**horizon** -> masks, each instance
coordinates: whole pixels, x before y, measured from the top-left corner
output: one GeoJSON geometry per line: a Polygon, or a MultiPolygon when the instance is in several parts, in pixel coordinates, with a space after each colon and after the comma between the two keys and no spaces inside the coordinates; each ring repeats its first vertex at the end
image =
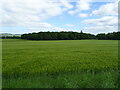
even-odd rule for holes
{"type": "MultiPolygon", "coordinates": [[[[0,33],[0,34],[11,34],[11,35],[17,35],[18,34],[18,35],[29,34],[29,33],[39,33],[39,32],[29,32],[29,33],[23,33],[23,34],[20,34],[20,33],[0,33]]],[[[120,31],[107,32],[107,33],[97,33],[97,34],[94,34],[94,33],[86,33],[86,34],[91,34],[91,35],[98,35],[98,34],[108,34],[108,33],[120,32],[120,31]]],[[[74,32],[74,31],[40,31],[40,32],[74,32]]],[[[82,30],[80,31],[80,32],[76,32],[76,33],[81,33],[81,31],[82,31],[82,33],[85,33],[85,32],[83,32],[82,30]]]]}

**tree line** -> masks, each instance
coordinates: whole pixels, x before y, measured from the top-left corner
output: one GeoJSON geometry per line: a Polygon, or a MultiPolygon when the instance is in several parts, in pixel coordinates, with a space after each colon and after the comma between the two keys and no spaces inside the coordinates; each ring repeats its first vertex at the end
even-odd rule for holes
{"type": "Polygon", "coordinates": [[[120,40],[120,32],[115,32],[106,34],[105,33],[99,34],[96,35],[96,38],[100,40],[120,40]]]}
{"type": "Polygon", "coordinates": [[[31,33],[21,35],[21,39],[34,40],[76,40],[87,39],[91,39],[106,40],[120,40],[120,32],[115,32],[106,34],[104,33],[99,34],[95,35],[94,34],[84,33],[81,31],[80,33],[76,32],[65,32],[61,31],[63,32],[45,32],[31,33]]]}
{"type": "Polygon", "coordinates": [[[4,36],[0,37],[0,38],[5,39],[21,39],[21,37],[19,36],[4,36]]]}

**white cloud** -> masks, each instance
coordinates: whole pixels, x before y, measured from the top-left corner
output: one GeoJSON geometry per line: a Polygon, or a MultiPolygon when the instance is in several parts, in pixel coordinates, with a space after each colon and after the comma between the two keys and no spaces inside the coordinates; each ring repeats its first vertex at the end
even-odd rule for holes
{"type": "Polygon", "coordinates": [[[70,1],[67,0],[61,0],[59,1],[63,3],[62,4],[66,7],[71,9],[72,8],[74,7],[68,2],[70,1]]]}
{"type": "Polygon", "coordinates": [[[101,16],[101,18],[95,19],[87,19],[82,22],[86,25],[90,25],[89,26],[84,28],[84,31],[89,32],[91,32],[92,34],[92,32],[96,34],[99,33],[106,33],[116,31],[118,31],[118,16],[117,18],[118,12],[118,0],[115,0],[115,2],[109,3],[106,4],[99,7],[99,9],[93,11],[91,15],[91,16],[95,15],[96,16],[101,16]]]}
{"type": "Polygon", "coordinates": [[[83,21],[84,24],[93,25],[97,26],[96,25],[102,26],[106,25],[104,26],[113,26],[118,24],[118,18],[114,16],[104,16],[104,17],[97,19],[87,19],[83,21]]]}
{"type": "Polygon", "coordinates": [[[68,13],[71,15],[73,15],[77,12],[75,11],[68,11],[68,13]]]}
{"type": "Polygon", "coordinates": [[[116,31],[114,32],[118,31],[118,27],[110,26],[97,26],[95,27],[86,27],[82,30],[85,31],[83,32],[96,34],[101,33],[106,33],[116,31]]]}
{"type": "Polygon", "coordinates": [[[53,30],[56,31],[71,31],[76,32],[80,32],[80,30],[70,29],[61,28],[57,27],[54,27],[53,30]]]}
{"type": "MultiPolygon", "coordinates": [[[[98,2],[96,1],[101,2],[110,2],[110,1],[112,2],[104,5],[103,5],[98,9],[93,11],[92,14],[89,15],[103,16],[108,15],[117,15],[118,13],[118,1],[120,0],[112,0],[114,1],[109,0],[105,0],[101,1],[102,0],[98,1],[100,0],[77,0],[76,9],[68,12],[70,15],[74,15],[75,14],[83,12],[81,11],[86,11],[91,9],[91,3],[94,2],[98,2]]],[[[82,17],[83,16],[84,18],[83,14],[78,14],[82,17]]]]}
{"type": "MultiPolygon", "coordinates": [[[[92,0],[78,0],[77,3],[76,8],[75,10],[71,10],[73,7],[74,6],[70,4],[68,0],[2,0],[1,2],[2,6],[0,9],[0,17],[2,17],[2,26],[20,26],[24,27],[28,30],[35,31],[36,29],[36,32],[41,30],[46,31],[67,31],[80,31],[78,30],[71,30],[58,27],[52,25],[47,23],[43,22],[42,21],[55,16],[62,15],[63,13],[64,12],[68,10],[70,10],[69,13],[70,15],[79,14],[79,17],[87,17],[88,15],[89,14],[81,13],[83,11],[89,10],[92,0]]],[[[97,30],[102,30],[100,31],[107,29],[112,30],[115,25],[116,28],[117,22],[117,17],[113,16],[105,16],[106,15],[117,15],[117,2],[113,3],[111,3],[101,6],[99,9],[92,12],[92,15],[103,16],[104,16],[104,17],[97,19],[88,19],[83,21],[84,23],[85,24],[95,26],[93,27],[86,27],[88,28],[84,30],[92,30],[96,31],[97,30]]],[[[69,24],[66,26],[74,26],[69,24]]]]}
{"type": "Polygon", "coordinates": [[[37,27],[32,27],[28,28],[28,33],[29,31],[33,32],[46,31],[58,31],[56,32],[64,31],[68,31],[81,32],[79,30],[69,29],[62,28],[55,26],[52,25],[47,23],[40,23],[42,24],[37,27]]]}
{"type": "Polygon", "coordinates": [[[85,10],[89,10],[90,8],[90,2],[93,0],[80,0],[78,1],[76,6],[79,11],[85,10]]]}
{"type": "Polygon", "coordinates": [[[118,1],[115,2],[106,4],[101,6],[98,10],[94,10],[92,13],[92,15],[100,16],[111,15],[118,15],[118,1]]]}
{"type": "Polygon", "coordinates": [[[94,1],[92,0],[78,0],[76,5],[76,9],[68,12],[70,15],[75,15],[73,14],[79,13],[83,11],[89,10],[90,9],[90,5],[91,1],[94,1]]]}
{"type": "Polygon", "coordinates": [[[30,24],[28,23],[33,23],[33,25],[42,21],[43,20],[47,19],[51,17],[60,15],[65,11],[72,8],[73,6],[66,0],[50,0],[52,1],[46,0],[12,0],[6,1],[8,0],[2,0],[1,2],[2,6],[0,10],[0,11],[2,18],[2,26],[27,26],[30,24]]]}
{"type": "Polygon", "coordinates": [[[77,16],[85,18],[86,17],[88,17],[88,14],[81,13],[77,16]]]}
{"type": "MultiPolygon", "coordinates": [[[[93,1],[89,1],[92,2],[113,2],[117,0],[91,0],[93,1]]],[[[80,0],[78,0],[67,0],[70,2],[76,2],[80,0]]]]}
{"type": "Polygon", "coordinates": [[[66,24],[66,26],[70,27],[74,27],[76,25],[70,24],[66,24]]]}
{"type": "Polygon", "coordinates": [[[85,31],[97,33],[102,33],[100,32],[104,33],[116,31],[118,31],[117,27],[118,29],[118,18],[115,16],[104,16],[104,17],[97,19],[87,19],[82,22],[86,25],[89,25],[89,27],[84,28],[85,31]]]}

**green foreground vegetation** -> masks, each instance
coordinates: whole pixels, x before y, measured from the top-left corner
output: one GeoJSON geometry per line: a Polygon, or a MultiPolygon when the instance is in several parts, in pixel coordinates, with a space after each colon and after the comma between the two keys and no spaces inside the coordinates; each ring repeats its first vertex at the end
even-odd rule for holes
{"type": "Polygon", "coordinates": [[[117,88],[118,86],[118,40],[71,40],[41,41],[37,41],[10,39],[4,39],[3,41],[2,39],[3,49],[2,58],[3,76],[3,80],[2,84],[3,88],[117,88]]]}

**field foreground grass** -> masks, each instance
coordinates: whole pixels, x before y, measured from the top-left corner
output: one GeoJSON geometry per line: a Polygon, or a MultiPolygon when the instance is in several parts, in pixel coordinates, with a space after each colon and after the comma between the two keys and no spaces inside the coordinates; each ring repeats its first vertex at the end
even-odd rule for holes
{"type": "Polygon", "coordinates": [[[48,41],[37,41],[21,40],[17,40],[7,39],[2,41],[3,47],[3,57],[2,61],[3,71],[3,88],[117,88],[118,86],[118,41],[116,40],[70,40],[48,41]]]}

